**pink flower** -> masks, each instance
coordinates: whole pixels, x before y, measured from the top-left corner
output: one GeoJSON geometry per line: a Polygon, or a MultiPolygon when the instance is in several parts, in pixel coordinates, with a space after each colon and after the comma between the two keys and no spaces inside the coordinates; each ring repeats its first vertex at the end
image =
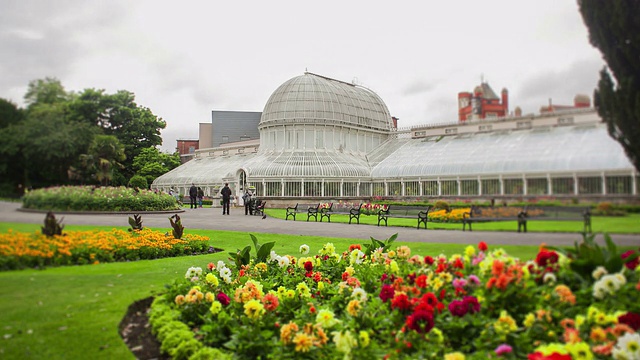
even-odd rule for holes
{"type": "Polygon", "coordinates": [[[453,280],[452,284],[454,288],[459,289],[457,288],[462,288],[467,285],[467,280],[461,278],[457,278],[453,280]]]}
{"type": "Polygon", "coordinates": [[[469,275],[468,278],[468,282],[473,285],[478,286],[476,285],[480,285],[480,281],[478,277],[475,275],[469,275]]]}
{"type": "Polygon", "coordinates": [[[463,301],[457,300],[455,300],[450,303],[449,302],[448,308],[452,315],[457,317],[461,317],[465,315],[466,314],[468,310],[468,306],[463,301]]]}
{"type": "Polygon", "coordinates": [[[476,297],[472,296],[465,296],[462,301],[466,305],[468,310],[472,313],[476,313],[480,311],[480,305],[476,297]]]}
{"type": "Polygon", "coordinates": [[[506,354],[511,353],[513,350],[511,346],[507,344],[501,344],[494,350],[497,355],[500,356],[506,354]]]}
{"type": "MultiPolygon", "coordinates": [[[[626,262],[624,264],[628,269],[633,270],[637,267],[640,262],[640,257],[636,257],[636,258],[630,261],[626,262]]],[[[621,258],[626,261],[626,257],[627,258],[635,254],[635,250],[629,250],[622,254],[621,253],[621,258]]]]}
{"type": "Polygon", "coordinates": [[[225,293],[221,292],[217,295],[216,299],[224,306],[225,306],[229,305],[230,301],[230,298],[225,293]]]}

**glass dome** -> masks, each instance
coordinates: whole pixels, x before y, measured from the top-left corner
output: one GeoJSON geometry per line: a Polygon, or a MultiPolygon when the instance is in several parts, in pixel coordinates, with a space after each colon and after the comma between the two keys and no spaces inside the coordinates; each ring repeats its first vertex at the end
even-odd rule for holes
{"type": "Polygon", "coordinates": [[[386,105],[379,96],[370,90],[363,87],[306,72],[302,75],[295,77],[287,81],[275,90],[265,105],[260,122],[260,128],[271,125],[293,123],[333,124],[349,126],[376,131],[390,131],[393,126],[392,119],[386,105]]]}

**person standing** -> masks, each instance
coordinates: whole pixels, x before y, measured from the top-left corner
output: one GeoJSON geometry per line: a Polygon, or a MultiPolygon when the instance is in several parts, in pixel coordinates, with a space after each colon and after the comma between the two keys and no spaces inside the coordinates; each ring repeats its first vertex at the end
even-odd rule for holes
{"type": "Polygon", "coordinates": [[[198,191],[196,186],[192,183],[192,185],[190,188],[189,192],[191,209],[197,208],[196,200],[198,191]]]}
{"type": "Polygon", "coordinates": [[[199,188],[198,186],[197,190],[197,194],[198,204],[201,209],[203,207],[203,203],[204,193],[200,186],[199,188]]]}
{"type": "Polygon", "coordinates": [[[222,201],[223,211],[223,215],[229,215],[230,202],[231,198],[231,190],[228,185],[228,183],[225,183],[225,184],[222,190],[221,189],[222,201]]]}
{"type": "Polygon", "coordinates": [[[251,193],[247,190],[243,196],[244,197],[242,197],[245,209],[245,215],[253,215],[253,212],[251,206],[251,193]]]}

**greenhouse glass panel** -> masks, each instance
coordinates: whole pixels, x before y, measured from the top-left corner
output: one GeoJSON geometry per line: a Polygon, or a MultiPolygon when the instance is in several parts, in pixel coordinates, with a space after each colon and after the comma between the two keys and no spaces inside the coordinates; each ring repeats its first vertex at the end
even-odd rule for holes
{"type": "Polygon", "coordinates": [[[301,197],[302,195],[302,185],[300,181],[286,181],[284,185],[284,196],[289,197],[301,197]]]}
{"type": "Polygon", "coordinates": [[[605,182],[606,180],[606,186],[607,194],[631,194],[632,185],[631,176],[607,176],[605,182]]]}
{"type": "Polygon", "coordinates": [[[320,130],[315,131],[315,136],[316,140],[315,144],[315,148],[318,149],[324,148],[324,132],[322,129],[318,129],[320,130]]]}
{"type": "Polygon", "coordinates": [[[359,183],[351,182],[346,182],[344,183],[343,184],[343,196],[348,197],[350,197],[357,196],[358,184],[359,183]]]}
{"type": "Polygon", "coordinates": [[[438,185],[437,181],[424,181],[422,182],[423,190],[423,195],[426,196],[437,196],[439,195],[438,190],[438,185]]]}
{"type": "Polygon", "coordinates": [[[527,195],[544,195],[548,194],[548,183],[546,178],[537,178],[533,179],[526,179],[527,183],[527,195]]]}
{"type": "Polygon", "coordinates": [[[457,180],[443,180],[445,181],[441,181],[441,195],[445,196],[446,195],[458,195],[458,184],[457,180]]]}
{"type": "Polygon", "coordinates": [[[482,181],[481,179],[482,185],[482,194],[485,195],[500,195],[500,180],[498,179],[483,179],[482,181]]]}
{"type": "Polygon", "coordinates": [[[420,194],[420,190],[419,185],[420,187],[420,182],[418,181],[407,181],[409,182],[405,182],[405,196],[419,196],[420,194]]]}
{"type": "Polygon", "coordinates": [[[578,190],[579,194],[602,194],[602,177],[578,177],[578,190]]]}
{"type": "Polygon", "coordinates": [[[552,194],[574,194],[574,178],[552,178],[552,194]]]}
{"type": "Polygon", "coordinates": [[[461,180],[460,183],[461,191],[461,195],[479,195],[479,185],[478,180],[461,180]]]}
{"type": "Polygon", "coordinates": [[[304,187],[304,195],[308,197],[318,197],[322,195],[322,182],[317,181],[313,182],[306,182],[305,180],[304,187]]]}
{"type": "Polygon", "coordinates": [[[503,179],[504,189],[504,195],[519,195],[523,194],[523,184],[524,184],[522,179],[505,179],[504,181],[503,179]]]}
{"type": "Polygon", "coordinates": [[[370,183],[360,183],[359,186],[359,196],[364,197],[372,196],[372,184],[370,183]]]}
{"type": "Polygon", "coordinates": [[[400,182],[389,182],[387,183],[388,189],[388,196],[402,196],[402,183],[400,182]]]}
{"type": "Polygon", "coordinates": [[[327,197],[339,197],[340,195],[340,187],[341,183],[339,182],[325,182],[324,185],[324,196],[327,197]]]}
{"type": "Polygon", "coordinates": [[[282,194],[281,182],[277,181],[279,182],[266,182],[265,185],[266,187],[265,192],[265,196],[275,196],[279,197],[283,195],[282,194]]]}
{"type": "Polygon", "coordinates": [[[263,183],[259,182],[254,184],[255,188],[254,192],[254,196],[265,196],[264,188],[263,183]]]}
{"type": "Polygon", "coordinates": [[[385,184],[380,182],[376,182],[372,184],[372,196],[385,196],[385,184]]]}

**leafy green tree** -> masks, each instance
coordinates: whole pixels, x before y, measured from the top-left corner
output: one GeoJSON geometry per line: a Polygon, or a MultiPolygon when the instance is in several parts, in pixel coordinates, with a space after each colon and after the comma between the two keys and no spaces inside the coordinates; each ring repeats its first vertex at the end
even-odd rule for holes
{"type": "Polygon", "coordinates": [[[145,177],[138,175],[134,175],[129,181],[128,186],[133,188],[144,189],[148,189],[149,186],[147,181],[145,177]]]}
{"type": "Polygon", "coordinates": [[[14,125],[20,122],[24,117],[23,111],[17,107],[17,105],[7,100],[0,98],[0,129],[8,127],[10,125],[14,125]]]}
{"type": "Polygon", "coordinates": [[[140,153],[133,161],[133,168],[137,175],[143,176],[147,181],[150,185],[156,178],[177,167],[180,165],[180,158],[178,153],[170,154],[160,152],[156,147],[147,147],[149,148],[142,149],[140,153]]]}
{"type": "Polygon", "coordinates": [[[70,107],[70,117],[76,122],[88,122],[100,128],[104,134],[116,136],[125,149],[126,158],[123,162],[123,168],[115,169],[114,177],[120,175],[125,181],[125,185],[134,173],[132,166],[135,158],[145,148],[157,146],[162,144],[162,139],[160,135],[160,130],[166,128],[166,123],[152,113],[150,109],[135,104],[135,95],[128,91],[121,90],[114,94],[106,94],[104,90],[86,89],[71,100],[70,107]]]}
{"type": "Polygon", "coordinates": [[[64,102],[68,100],[69,94],[67,93],[59,80],[55,78],[48,78],[31,81],[28,86],[24,99],[29,108],[34,105],[41,104],[54,104],[64,102]]]}
{"type": "Polygon", "coordinates": [[[620,143],[638,171],[640,171],[640,15],[640,1],[634,0],[625,0],[613,1],[604,3],[598,0],[578,0],[579,8],[585,23],[589,31],[589,37],[591,44],[600,50],[608,66],[600,72],[600,80],[594,94],[594,102],[599,114],[608,125],[609,134],[620,143]],[[615,82],[611,77],[612,73],[615,82]]]}
{"type": "Polygon", "coordinates": [[[114,169],[123,166],[121,162],[125,160],[126,156],[124,151],[124,147],[115,136],[103,135],[96,135],[89,146],[88,153],[80,156],[81,160],[87,165],[85,173],[93,173],[96,179],[104,186],[108,186],[114,176],[114,169]]]}

